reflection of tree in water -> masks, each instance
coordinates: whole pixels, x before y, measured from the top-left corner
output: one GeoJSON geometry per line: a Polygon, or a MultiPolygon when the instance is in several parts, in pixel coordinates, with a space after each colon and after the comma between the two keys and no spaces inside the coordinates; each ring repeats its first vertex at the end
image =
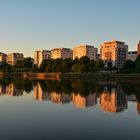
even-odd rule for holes
{"type": "Polygon", "coordinates": [[[131,95],[135,95],[138,102],[140,102],[140,83],[133,83],[135,84],[129,83],[120,83],[125,92],[125,94],[129,95],[129,96],[131,95]]]}
{"type": "Polygon", "coordinates": [[[17,79],[19,80],[14,80],[13,82],[15,86],[15,88],[25,91],[26,93],[30,93],[33,89],[33,85],[31,80],[21,80],[17,79]]]}
{"type": "MultiPolygon", "coordinates": [[[[29,80],[17,79],[3,78],[5,79],[0,79],[0,85],[3,87],[5,87],[11,83],[14,83],[15,88],[19,89],[20,90],[27,92],[25,93],[29,93],[33,90],[33,86],[37,85],[38,81],[43,91],[45,92],[45,91],[49,93],[52,92],[56,92],[59,94],[70,94],[75,93],[79,94],[84,97],[96,92],[98,96],[105,90],[104,87],[107,86],[107,91],[111,93],[112,88],[114,88],[116,89],[118,84],[112,84],[110,81],[110,84],[106,84],[108,81],[103,84],[101,84],[97,82],[86,81],[76,80],[71,80],[63,81],[65,80],[60,81],[46,80],[39,81],[35,80],[29,80]]],[[[136,83],[132,84],[133,83],[127,83],[119,82],[119,84],[123,89],[125,94],[130,95],[135,95],[137,99],[138,102],[140,102],[140,83],[136,83]]]]}

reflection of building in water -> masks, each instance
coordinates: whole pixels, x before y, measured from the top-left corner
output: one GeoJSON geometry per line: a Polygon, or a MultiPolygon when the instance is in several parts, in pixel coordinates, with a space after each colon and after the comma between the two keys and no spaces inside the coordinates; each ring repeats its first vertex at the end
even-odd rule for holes
{"type": "Polygon", "coordinates": [[[83,108],[95,105],[97,104],[97,98],[96,94],[91,94],[86,97],[84,97],[79,94],[75,95],[77,94],[73,94],[72,98],[73,100],[74,105],[79,108],[83,108]]]}
{"type": "Polygon", "coordinates": [[[133,93],[132,95],[127,96],[128,101],[134,101],[135,103],[136,99],[136,97],[133,93]]]}
{"type": "Polygon", "coordinates": [[[71,100],[71,96],[68,94],[62,94],[64,93],[60,94],[56,93],[57,92],[52,92],[51,95],[51,101],[57,103],[69,103],[71,100]]]}
{"type": "Polygon", "coordinates": [[[140,113],[140,102],[137,102],[137,109],[139,115],[140,113]]]}
{"type": "Polygon", "coordinates": [[[0,95],[7,93],[6,92],[6,87],[5,87],[1,85],[0,86],[0,95]]]}
{"type": "Polygon", "coordinates": [[[16,88],[15,87],[13,83],[12,83],[8,85],[7,84],[6,91],[6,95],[11,96],[22,96],[23,95],[23,91],[16,88]]]}
{"type": "Polygon", "coordinates": [[[47,92],[43,91],[39,83],[38,82],[36,86],[34,86],[34,99],[41,101],[42,101],[46,100],[49,96],[49,94],[47,92]]]}
{"type": "Polygon", "coordinates": [[[124,93],[122,88],[119,86],[115,87],[117,88],[112,88],[111,91],[108,91],[107,87],[102,94],[100,96],[100,104],[104,111],[111,112],[117,112],[122,111],[127,108],[127,97],[124,93]]]}

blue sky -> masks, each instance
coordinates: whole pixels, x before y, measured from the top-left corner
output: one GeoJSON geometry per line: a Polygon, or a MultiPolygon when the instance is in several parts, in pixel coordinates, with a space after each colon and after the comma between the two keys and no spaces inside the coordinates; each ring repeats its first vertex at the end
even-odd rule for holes
{"type": "Polygon", "coordinates": [[[57,47],[65,47],[72,48],[79,44],[89,44],[99,48],[100,44],[105,41],[118,40],[126,42],[129,46],[129,50],[136,50],[136,46],[140,38],[140,0],[0,0],[0,51],[5,52],[21,52],[25,54],[25,56],[33,56],[34,50],[43,49],[51,49],[57,47]]]}

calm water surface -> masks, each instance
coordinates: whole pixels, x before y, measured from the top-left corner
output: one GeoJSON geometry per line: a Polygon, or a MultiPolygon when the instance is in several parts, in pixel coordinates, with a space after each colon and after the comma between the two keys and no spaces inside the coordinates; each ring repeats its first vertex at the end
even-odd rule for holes
{"type": "Polygon", "coordinates": [[[24,140],[29,139],[40,140],[44,139],[63,140],[84,140],[88,139],[103,140],[107,139],[110,140],[125,140],[123,139],[132,140],[140,140],[140,83],[131,84],[124,82],[117,83],[119,82],[103,81],[98,82],[82,81],[33,81],[13,80],[8,79],[4,80],[0,80],[0,140],[22,139],[24,140]]]}

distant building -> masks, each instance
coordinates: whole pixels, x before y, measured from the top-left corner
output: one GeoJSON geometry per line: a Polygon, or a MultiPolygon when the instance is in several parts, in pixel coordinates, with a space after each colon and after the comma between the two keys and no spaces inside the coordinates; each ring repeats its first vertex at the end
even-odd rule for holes
{"type": "Polygon", "coordinates": [[[73,50],[73,59],[77,58],[81,58],[81,57],[85,56],[89,57],[90,60],[95,60],[95,62],[98,58],[98,49],[93,46],[87,45],[82,45],[75,47],[73,50]]]}
{"type": "Polygon", "coordinates": [[[72,50],[68,48],[54,48],[56,49],[52,49],[51,52],[51,58],[54,59],[63,59],[72,58],[73,54],[72,50]]]}
{"type": "Polygon", "coordinates": [[[138,55],[140,55],[140,40],[137,46],[137,51],[138,55]]]}
{"type": "Polygon", "coordinates": [[[126,59],[133,61],[135,61],[137,57],[137,51],[132,51],[128,52],[128,58],[126,59]]]}
{"type": "Polygon", "coordinates": [[[121,68],[126,60],[127,60],[128,52],[128,45],[124,45],[126,44],[123,42],[117,41],[113,41],[111,42],[105,42],[102,46],[101,44],[100,51],[100,57],[104,62],[106,67],[107,67],[109,62],[111,62],[113,67],[121,68]]]}
{"type": "Polygon", "coordinates": [[[8,64],[14,66],[12,65],[16,65],[14,64],[18,61],[20,61],[24,59],[24,55],[21,53],[9,53],[7,56],[7,62],[8,64]]]}
{"type": "Polygon", "coordinates": [[[40,67],[41,64],[44,59],[50,59],[51,57],[51,52],[47,50],[42,50],[38,51],[35,51],[34,54],[34,64],[38,65],[36,66],[39,67],[40,67]]]}
{"type": "Polygon", "coordinates": [[[0,52],[0,63],[4,62],[5,61],[6,62],[7,55],[4,53],[0,52]]]}

